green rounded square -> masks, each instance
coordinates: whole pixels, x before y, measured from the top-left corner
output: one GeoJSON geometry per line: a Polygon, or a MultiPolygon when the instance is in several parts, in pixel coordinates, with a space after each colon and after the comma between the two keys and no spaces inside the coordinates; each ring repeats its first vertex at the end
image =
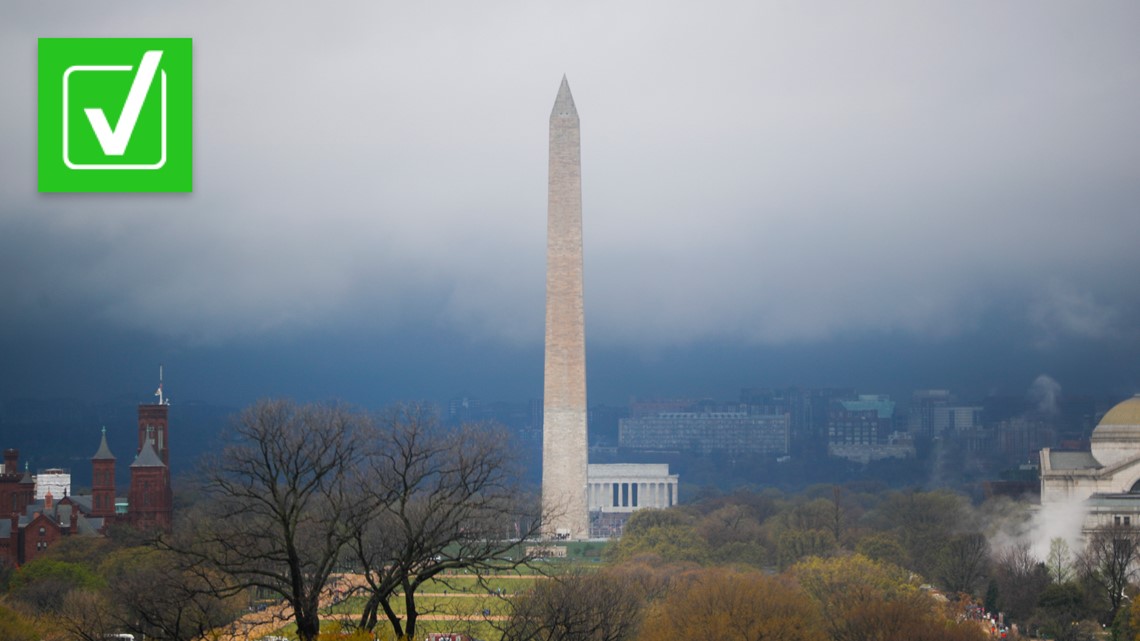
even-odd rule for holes
{"type": "Polygon", "coordinates": [[[192,185],[192,38],[40,38],[38,46],[38,188],[40,192],[191,192],[192,185]]]}

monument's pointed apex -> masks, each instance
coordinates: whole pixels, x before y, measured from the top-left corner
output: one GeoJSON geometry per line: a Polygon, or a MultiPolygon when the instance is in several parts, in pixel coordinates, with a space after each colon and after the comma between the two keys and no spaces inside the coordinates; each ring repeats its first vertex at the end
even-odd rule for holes
{"type": "Polygon", "coordinates": [[[565,74],[564,73],[552,112],[552,117],[557,116],[577,116],[577,112],[565,74]]]}

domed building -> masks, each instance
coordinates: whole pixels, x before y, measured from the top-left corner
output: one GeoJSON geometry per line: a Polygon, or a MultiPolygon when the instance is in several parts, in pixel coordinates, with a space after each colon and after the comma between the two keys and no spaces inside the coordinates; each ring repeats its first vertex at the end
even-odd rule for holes
{"type": "Polygon", "coordinates": [[[1092,433],[1090,452],[1053,451],[1048,448],[1042,449],[1040,455],[1041,485],[1041,501],[1043,506],[1084,501],[1089,511],[1084,524],[1084,529],[1114,525],[1140,525],[1140,393],[1118,404],[1106,413],[1092,433]]]}

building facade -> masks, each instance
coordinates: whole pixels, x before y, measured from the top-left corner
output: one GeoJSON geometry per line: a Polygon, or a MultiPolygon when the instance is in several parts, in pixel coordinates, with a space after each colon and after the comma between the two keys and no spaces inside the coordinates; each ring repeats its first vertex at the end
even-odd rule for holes
{"type": "Polygon", "coordinates": [[[933,426],[935,434],[944,434],[958,432],[965,432],[983,428],[983,408],[976,406],[946,406],[933,407],[933,426]]]}
{"type": "Polygon", "coordinates": [[[82,511],[80,503],[73,497],[65,495],[58,500],[49,487],[43,494],[43,498],[37,500],[33,477],[26,471],[9,473],[8,470],[18,470],[19,452],[13,448],[4,451],[4,467],[0,477],[0,496],[4,500],[5,518],[0,519],[0,563],[12,567],[17,567],[33,559],[64,536],[87,533],[94,534],[103,523],[90,521],[82,511]]]}
{"type": "Polygon", "coordinates": [[[643,451],[666,451],[759,455],[769,454],[782,455],[789,451],[789,415],[756,415],[743,412],[663,412],[653,416],[623,419],[619,423],[619,447],[643,451]]]}
{"type": "Polygon", "coordinates": [[[627,513],[646,508],[667,508],[676,505],[678,500],[678,475],[669,473],[669,464],[589,464],[588,469],[588,495],[590,513],[627,513]]]}
{"type": "Polygon", "coordinates": [[[588,501],[590,513],[590,538],[610,538],[620,536],[626,520],[633,512],[643,509],[664,509],[677,505],[679,475],[669,473],[669,464],[589,464],[588,469],[588,501]]]}
{"type": "Polygon", "coordinates": [[[908,431],[915,436],[930,437],[939,435],[935,428],[935,414],[938,409],[950,405],[952,401],[952,396],[949,390],[943,389],[927,389],[913,391],[908,417],[908,431]]]}
{"type": "Polygon", "coordinates": [[[1040,451],[1041,502],[1043,507],[1083,504],[1086,514],[1083,530],[1117,524],[1140,525],[1140,394],[1116,405],[1104,415],[1092,433],[1090,450],[1084,451],[1061,451],[1045,448],[1040,451]]]}
{"type": "Polygon", "coordinates": [[[71,494],[71,475],[69,471],[63,468],[49,468],[36,473],[34,479],[36,488],[35,495],[35,500],[43,500],[50,491],[55,497],[67,496],[71,494]]]}

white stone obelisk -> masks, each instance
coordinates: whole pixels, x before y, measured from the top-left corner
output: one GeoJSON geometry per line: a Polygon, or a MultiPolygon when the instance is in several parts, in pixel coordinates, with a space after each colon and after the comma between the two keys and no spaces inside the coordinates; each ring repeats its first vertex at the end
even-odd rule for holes
{"type": "Polygon", "coordinates": [[[542,501],[544,513],[544,535],[553,538],[588,539],[587,474],[587,415],[585,361],[585,330],[583,300],[583,258],[579,119],[567,81],[564,75],[550,118],[548,195],[546,315],[543,424],[543,460],[542,501]]]}

